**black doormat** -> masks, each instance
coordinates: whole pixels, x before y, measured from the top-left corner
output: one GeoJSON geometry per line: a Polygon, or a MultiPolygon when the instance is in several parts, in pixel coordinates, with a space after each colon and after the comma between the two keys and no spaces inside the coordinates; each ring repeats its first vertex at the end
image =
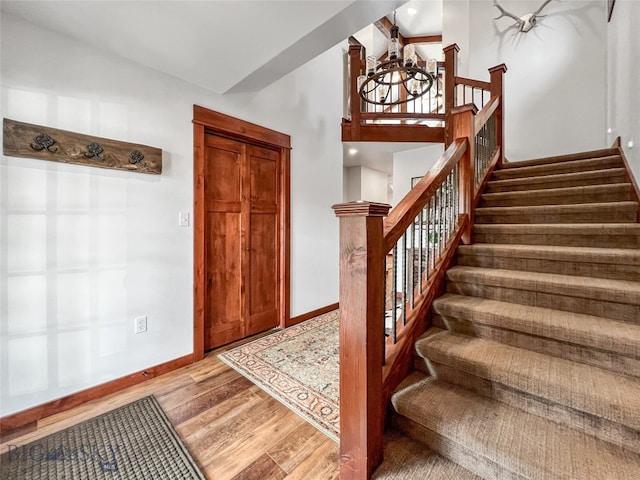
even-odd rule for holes
{"type": "Polygon", "coordinates": [[[25,445],[9,445],[0,457],[0,480],[52,480],[56,479],[83,480],[105,479],[114,480],[165,480],[193,479],[206,480],[154,397],[149,396],[25,445]]]}

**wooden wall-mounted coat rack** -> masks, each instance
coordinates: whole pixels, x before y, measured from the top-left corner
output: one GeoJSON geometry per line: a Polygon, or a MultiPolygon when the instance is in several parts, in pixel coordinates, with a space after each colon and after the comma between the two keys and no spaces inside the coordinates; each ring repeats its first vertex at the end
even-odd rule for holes
{"type": "Polygon", "coordinates": [[[68,131],[10,120],[5,118],[3,122],[3,153],[8,156],[40,159],[63,163],[69,163],[104,168],[124,170],[143,173],[160,174],[162,170],[162,150],[153,147],[86,135],[68,131]]]}

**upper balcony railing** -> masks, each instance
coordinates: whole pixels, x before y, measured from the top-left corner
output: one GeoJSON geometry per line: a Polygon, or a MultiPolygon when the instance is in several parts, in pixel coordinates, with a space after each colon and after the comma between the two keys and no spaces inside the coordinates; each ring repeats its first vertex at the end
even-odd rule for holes
{"type": "MultiPolygon", "coordinates": [[[[455,44],[444,48],[444,62],[436,62],[432,86],[424,95],[417,98],[407,98],[403,85],[395,85],[390,87],[389,97],[403,100],[399,103],[391,105],[382,105],[364,100],[359,93],[358,77],[365,74],[366,66],[366,51],[362,45],[356,44],[349,47],[348,90],[348,117],[342,120],[342,141],[440,142],[449,145],[447,130],[448,115],[454,107],[473,103],[479,110],[487,104],[495,92],[491,82],[476,80],[457,76],[457,56],[458,48],[455,44]]],[[[418,66],[425,67],[427,62],[419,59],[418,66]]],[[[375,91],[371,91],[371,97],[379,94],[375,91]]]]}

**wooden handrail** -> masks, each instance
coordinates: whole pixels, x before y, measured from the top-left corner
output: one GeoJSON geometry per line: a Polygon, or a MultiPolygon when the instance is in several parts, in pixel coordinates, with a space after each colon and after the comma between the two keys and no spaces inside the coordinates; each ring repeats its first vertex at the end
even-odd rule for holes
{"type": "Polygon", "coordinates": [[[392,248],[415,218],[428,202],[460,160],[467,150],[469,142],[465,139],[458,139],[449,147],[432,168],[400,202],[383,221],[384,248],[387,252],[392,248]]]}
{"type": "Polygon", "coordinates": [[[500,97],[492,97],[485,107],[476,114],[474,121],[474,131],[478,132],[482,126],[486,123],[500,105],[500,97]]]}
{"type": "Polygon", "coordinates": [[[398,119],[409,119],[432,120],[444,120],[445,115],[441,113],[422,113],[400,112],[388,112],[390,113],[382,112],[371,112],[369,113],[361,113],[361,119],[364,120],[391,119],[397,120],[398,119]]]}
{"type": "Polygon", "coordinates": [[[483,81],[472,79],[456,76],[455,81],[456,85],[463,85],[486,90],[490,90],[492,83],[483,81]]]}

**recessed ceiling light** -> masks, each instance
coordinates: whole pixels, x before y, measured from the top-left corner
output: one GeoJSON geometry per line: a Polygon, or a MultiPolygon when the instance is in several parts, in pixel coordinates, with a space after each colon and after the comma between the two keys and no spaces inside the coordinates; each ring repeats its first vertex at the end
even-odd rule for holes
{"type": "Polygon", "coordinates": [[[354,148],[350,148],[348,151],[350,155],[354,155],[358,153],[358,150],[354,148]]]}
{"type": "Polygon", "coordinates": [[[407,13],[410,15],[415,15],[417,13],[417,9],[413,7],[409,7],[408,9],[407,7],[407,13]]]}

